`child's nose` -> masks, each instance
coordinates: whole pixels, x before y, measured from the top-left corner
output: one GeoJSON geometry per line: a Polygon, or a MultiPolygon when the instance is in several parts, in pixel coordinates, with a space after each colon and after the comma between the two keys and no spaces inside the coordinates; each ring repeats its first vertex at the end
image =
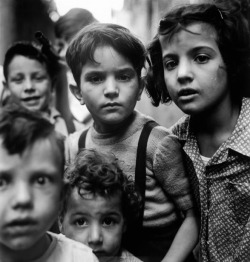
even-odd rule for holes
{"type": "Polygon", "coordinates": [[[117,97],[119,92],[116,80],[113,78],[108,78],[105,82],[104,95],[107,97],[112,98],[117,97]]]}
{"type": "Polygon", "coordinates": [[[98,225],[92,225],[89,230],[88,242],[89,246],[93,248],[94,246],[102,244],[103,240],[102,231],[100,226],[98,225]]]}
{"type": "Polygon", "coordinates": [[[12,205],[14,209],[30,208],[32,205],[32,194],[31,190],[28,185],[24,182],[20,182],[15,186],[13,194],[13,200],[12,205]]]}
{"type": "Polygon", "coordinates": [[[24,88],[26,92],[29,92],[34,89],[34,84],[32,80],[28,78],[24,81],[24,88]]]}
{"type": "Polygon", "coordinates": [[[177,75],[178,81],[180,84],[184,84],[193,80],[193,76],[192,67],[190,61],[187,59],[184,59],[180,60],[178,67],[177,75]]]}

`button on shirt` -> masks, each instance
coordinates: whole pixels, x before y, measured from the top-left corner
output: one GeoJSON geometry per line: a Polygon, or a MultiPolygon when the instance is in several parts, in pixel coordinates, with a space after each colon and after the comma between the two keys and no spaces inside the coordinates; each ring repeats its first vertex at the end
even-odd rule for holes
{"type": "Polygon", "coordinates": [[[188,172],[196,198],[198,206],[201,212],[201,224],[200,241],[202,261],[205,262],[249,262],[250,260],[250,99],[244,97],[242,101],[241,111],[234,130],[230,137],[222,144],[205,166],[200,154],[196,138],[190,126],[190,116],[183,117],[172,129],[173,133],[177,135],[183,146],[185,153],[185,160],[188,172]]]}

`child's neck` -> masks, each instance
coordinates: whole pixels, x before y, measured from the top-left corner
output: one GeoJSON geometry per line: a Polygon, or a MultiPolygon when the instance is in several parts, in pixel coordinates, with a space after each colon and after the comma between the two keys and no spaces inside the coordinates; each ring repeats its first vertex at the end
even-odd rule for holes
{"type": "Polygon", "coordinates": [[[221,107],[220,110],[215,110],[210,114],[199,116],[192,116],[192,126],[195,132],[197,139],[200,151],[203,156],[210,157],[214,154],[221,145],[224,142],[230,137],[234,129],[238,119],[240,111],[240,105],[234,104],[230,107],[225,108],[221,107]]]}
{"type": "Polygon", "coordinates": [[[29,248],[28,249],[15,251],[7,247],[0,243],[0,261],[3,262],[11,262],[28,261],[32,261],[41,257],[46,251],[49,247],[51,243],[51,240],[48,234],[45,234],[35,245],[29,248]]]}

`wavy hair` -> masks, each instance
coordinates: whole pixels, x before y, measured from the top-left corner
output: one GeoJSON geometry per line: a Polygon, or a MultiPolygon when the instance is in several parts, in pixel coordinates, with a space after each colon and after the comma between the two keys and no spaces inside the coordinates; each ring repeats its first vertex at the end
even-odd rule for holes
{"type": "Polygon", "coordinates": [[[230,7],[221,4],[197,4],[185,5],[174,9],[165,15],[159,23],[158,32],[157,34],[147,48],[148,53],[149,69],[146,77],[145,78],[145,87],[148,94],[151,99],[153,105],[157,106],[161,103],[167,103],[172,100],[168,92],[164,79],[164,73],[163,69],[161,45],[158,37],[164,35],[169,40],[178,32],[181,30],[186,30],[186,27],[192,23],[197,22],[203,22],[211,25],[217,31],[217,44],[227,68],[228,80],[230,90],[233,98],[239,101],[243,96],[248,97],[250,96],[249,84],[250,61],[250,47],[249,26],[247,21],[241,11],[239,4],[231,4],[230,7]]]}

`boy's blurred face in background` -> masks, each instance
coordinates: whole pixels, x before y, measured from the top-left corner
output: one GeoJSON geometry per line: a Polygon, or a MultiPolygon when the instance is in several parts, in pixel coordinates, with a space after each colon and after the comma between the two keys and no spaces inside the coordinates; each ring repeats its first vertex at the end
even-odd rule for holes
{"type": "Polygon", "coordinates": [[[33,59],[20,55],[16,55],[10,63],[8,67],[8,76],[6,80],[6,86],[10,93],[12,100],[28,109],[32,111],[47,111],[49,107],[51,101],[52,93],[52,81],[49,75],[45,64],[40,63],[38,60],[33,59]]]}

